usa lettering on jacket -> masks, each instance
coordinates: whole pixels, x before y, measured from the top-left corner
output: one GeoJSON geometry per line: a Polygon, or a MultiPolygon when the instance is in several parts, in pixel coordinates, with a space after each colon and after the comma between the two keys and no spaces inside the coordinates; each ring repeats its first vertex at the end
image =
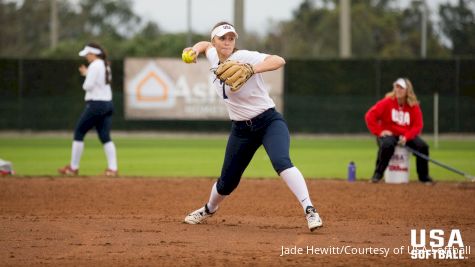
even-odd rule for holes
{"type": "Polygon", "coordinates": [[[402,111],[400,110],[392,109],[391,113],[392,115],[392,121],[402,126],[409,125],[410,125],[410,116],[409,112],[402,111]]]}

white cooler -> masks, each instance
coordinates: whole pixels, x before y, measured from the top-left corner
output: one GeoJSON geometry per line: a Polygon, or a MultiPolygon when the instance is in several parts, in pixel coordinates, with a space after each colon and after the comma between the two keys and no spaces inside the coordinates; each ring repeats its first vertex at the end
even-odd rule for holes
{"type": "Polygon", "coordinates": [[[388,183],[400,184],[401,183],[409,183],[409,175],[410,159],[409,161],[410,154],[408,150],[404,147],[396,146],[393,156],[391,158],[384,174],[385,182],[388,183]]]}

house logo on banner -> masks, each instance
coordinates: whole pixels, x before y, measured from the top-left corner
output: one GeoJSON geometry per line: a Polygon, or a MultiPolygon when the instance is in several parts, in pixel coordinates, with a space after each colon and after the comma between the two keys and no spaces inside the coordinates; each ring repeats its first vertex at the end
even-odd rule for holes
{"type": "Polygon", "coordinates": [[[126,95],[130,96],[129,103],[130,107],[139,109],[144,108],[169,108],[175,106],[174,89],[173,91],[174,84],[173,80],[161,69],[152,62],[150,62],[129,82],[128,87],[129,91],[126,95]]]}
{"type": "MultiPolygon", "coordinates": [[[[125,78],[124,83],[124,91],[125,115],[126,119],[145,119],[149,120],[158,119],[185,120],[229,120],[225,105],[216,92],[213,83],[213,76],[205,59],[195,64],[185,64],[179,59],[162,58],[156,59],[126,58],[124,65],[125,78]]],[[[278,109],[282,112],[283,70],[266,73],[273,76],[265,79],[271,83],[267,85],[278,109]]]]}

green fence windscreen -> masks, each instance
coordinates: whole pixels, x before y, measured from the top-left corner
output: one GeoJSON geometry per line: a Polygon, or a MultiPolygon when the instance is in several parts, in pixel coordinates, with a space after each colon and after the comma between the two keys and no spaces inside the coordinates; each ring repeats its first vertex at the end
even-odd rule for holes
{"type": "MultiPolygon", "coordinates": [[[[393,81],[399,77],[407,77],[412,81],[424,115],[424,132],[433,132],[433,97],[436,91],[439,95],[439,132],[444,133],[475,133],[475,59],[434,60],[387,60],[369,59],[367,60],[287,60],[284,77],[284,115],[292,132],[313,133],[363,133],[367,132],[363,117],[369,107],[391,90],[393,81]]],[[[0,59],[0,130],[72,130],[84,107],[84,93],[81,87],[83,79],[78,73],[78,66],[83,62],[74,60],[0,59]]],[[[123,76],[123,60],[112,61],[113,87],[115,110],[112,129],[129,131],[140,130],[213,132],[227,132],[230,127],[229,122],[221,121],[175,121],[171,120],[149,121],[133,121],[124,119],[123,76]]]]}

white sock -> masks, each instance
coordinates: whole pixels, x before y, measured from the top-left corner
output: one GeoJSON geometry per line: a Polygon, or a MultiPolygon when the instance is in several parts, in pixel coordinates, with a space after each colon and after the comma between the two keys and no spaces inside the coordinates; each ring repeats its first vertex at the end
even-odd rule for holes
{"type": "Polygon", "coordinates": [[[108,164],[108,169],[115,171],[117,171],[118,168],[117,165],[116,148],[113,142],[111,141],[106,143],[103,146],[106,156],[108,164]]]}
{"type": "Polygon", "coordinates": [[[213,213],[217,210],[220,203],[225,199],[226,195],[221,195],[217,192],[216,183],[212,186],[212,188],[209,200],[207,204],[208,210],[212,213],[213,213]]]}
{"type": "Polygon", "coordinates": [[[79,169],[81,157],[84,149],[84,142],[82,141],[73,141],[72,146],[71,158],[70,167],[75,170],[79,169]]]}
{"type": "Polygon", "coordinates": [[[285,170],[280,173],[280,175],[286,183],[290,189],[297,198],[305,211],[307,206],[313,206],[309,196],[308,190],[303,176],[299,170],[296,167],[292,167],[285,170]]]}

